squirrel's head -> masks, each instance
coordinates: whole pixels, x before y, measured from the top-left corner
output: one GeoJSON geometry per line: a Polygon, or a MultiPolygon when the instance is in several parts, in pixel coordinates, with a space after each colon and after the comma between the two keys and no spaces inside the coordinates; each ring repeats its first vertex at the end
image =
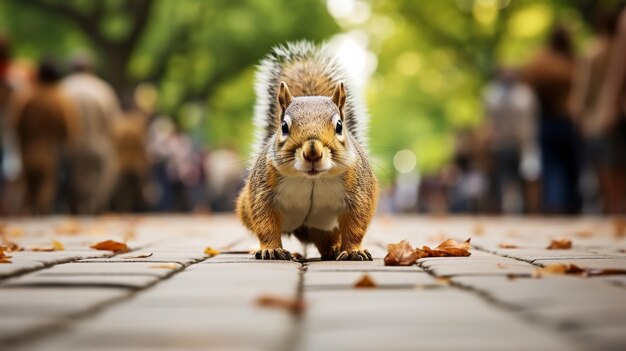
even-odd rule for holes
{"type": "Polygon", "coordinates": [[[346,100],[346,93],[343,83],[338,83],[331,96],[292,96],[286,83],[281,81],[278,95],[279,119],[278,127],[274,148],[274,163],[280,173],[289,176],[326,177],[333,177],[344,173],[351,163],[351,158],[350,138],[345,125],[343,108],[346,100]]]}

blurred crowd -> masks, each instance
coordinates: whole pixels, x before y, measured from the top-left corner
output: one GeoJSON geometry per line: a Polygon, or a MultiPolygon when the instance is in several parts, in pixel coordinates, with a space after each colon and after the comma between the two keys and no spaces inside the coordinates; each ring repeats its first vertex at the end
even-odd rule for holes
{"type": "Polygon", "coordinates": [[[110,85],[95,74],[92,63],[87,57],[78,56],[63,65],[50,59],[44,59],[35,66],[12,60],[9,40],[0,38],[0,199],[0,215],[65,213],[82,214],[96,214],[108,212],[134,212],[157,211],[167,212],[212,211],[232,211],[234,199],[241,185],[244,167],[236,150],[226,149],[209,151],[180,130],[170,117],[160,116],[150,109],[137,103],[136,92],[120,98],[110,85]]]}
{"type": "MultiPolygon", "coordinates": [[[[381,210],[397,212],[509,213],[530,214],[626,213],[626,12],[613,11],[598,15],[592,39],[581,50],[577,50],[567,26],[556,25],[545,43],[524,65],[517,67],[499,66],[483,91],[485,118],[480,126],[457,133],[452,162],[431,174],[399,174],[391,187],[382,190],[381,210]]],[[[140,103],[140,88],[132,92],[118,92],[94,73],[93,63],[85,56],[76,56],[69,63],[47,59],[31,65],[13,59],[9,40],[0,38],[0,215],[65,213],[94,214],[109,212],[147,212],[232,211],[245,171],[245,164],[235,148],[211,150],[180,129],[174,119],[158,114],[153,107],[140,103]]]]}
{"type": "Polygon", "coordinates": [[[469,213],[537,213],[560,214],[597,213],[626,213],[626,12],[619,10],[600,14],[596,21],[592,40],[579,53],[575,49],[571,32],[563,25],[555,26],[544,45],[522,67],[499,67],[491,80],[484,89],[485,122],[477,128],[460,132],[457,138],[453,161],[436,174],[423,176],[419,185],[419,195],[412,205],[400,210],[469,213]]]}

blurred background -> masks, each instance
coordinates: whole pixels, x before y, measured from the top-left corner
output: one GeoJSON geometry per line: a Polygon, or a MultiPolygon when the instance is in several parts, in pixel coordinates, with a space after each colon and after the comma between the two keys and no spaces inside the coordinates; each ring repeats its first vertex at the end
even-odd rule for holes
{"type": "Polygon", "coordinates": [[[515,214],[610,214],[626,212],[626,18],[623,1],[578,0],[574,1],[477,0],[435,1],[395,0],[211,0],[5,0],[0,3],[0,91],[1,147],[0,212],[4,215],[71,213],[92,214],[111,212],[230,212],[244,180],[252,140],[253,82],[256,63],[276,44],[301,39],[328,43],[348,69],[356,85],[362,89],[371,114],[370,152],[383,189],[378,213],[405,212],[515,214]]]}

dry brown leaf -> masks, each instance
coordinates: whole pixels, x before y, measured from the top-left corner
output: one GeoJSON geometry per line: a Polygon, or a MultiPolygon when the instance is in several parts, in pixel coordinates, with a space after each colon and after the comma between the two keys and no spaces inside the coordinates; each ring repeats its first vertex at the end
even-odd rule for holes
{"type": "Polygon", "coordinates": [[[484,225],[482,223],[478,223],[474,225],[473,230],[473,234],[477,236],[483,236],[486,232],[484,225]]]}
{"type": "Polygon", "coordinates": [[[37,247],[30,249],[33,251],[40,252],[44,252],[61,251],[65,250],[64,245],[60,242],[56,240],[52,239],[51,242],[52,242],[52,246],[48,248],[45,248],[37,247]]]}
{"type": "Polygon", "coordinates": [[[13,252],[22,251],[25,249],[18,244],[14,242],[8,241],[3,241],[1,245],[0,244],[0,249],[7,252],[13,252]]]}
{"type": "Polygon", "coordinates": [[[0,264],[8,264],[13,262],[9,259],[5,258],[0,258],[0,264]]]}
{"type": "Polygon", "coordinates": [[[306,305],[302,299],[296,299],[278,296],[272,295],[264,295],[257,298],[256,304],[261,307],[265,307],[283,309],[295,315],[301,315],[304,311],[306,309],[306,305]]]}
{"type": "Polygon", "coordinates": [[[355,288],[374,288],[378,286],[368,274],[364,274],[361,279],[358,280],[354,285],[355,288]]]}
{"type": "Polygon", "coordinates": [[[97,250],[101,250],[112,251],[116,253],[120,253],[127,252],[130,250],[126,244],[111,240],[107,240],[95,244],[91,246],[90,247],[97,250]]]}
{"type": "Polygon", "coordinates": [[[65,222],[56,226],[55,229],[55,233],[61,235],[75,235],[80,233],[82,229],[81,230],[81,226],[79,222],[74,220],[69,220],[65,222]]]}
{"type": "Polygon", "coordinates": [[[170,264],[165,264],[151,265],[150,268],[168,269],[176,269],[180,267],[180,265],[179,264],[169,263],[170,264]]]}
{"type": "Polygon", "coordinates": [[[547,248],[548,250],[557,249],[571,249],[572,247],[572,243],[571,239],[565,238],[558,238],[556,239],[552,239],[549,246],[547,248]]]}
{"type": "Polygon", "coordinates": [[[7,256],[5,253],[5,250],[2,248],[0,248],[0,258],[11,258],[11,256],[7,256]]]}
{"type": "Polygon", "coordinates": [[[615,218],[613,221],[613,225],[614,233],[615,237],[620,238],[622,238],[626,236],[626,219],[622,218],[615,218]]]}
{"type": "Polygon", "coordinates": [[[626,269],[600,268],[582,268],[574,264],[552,264],[536,270],[533,275],[534,277],[539,278],[545,275],[566,275],[577,275],[585,277],[597,276],[614,275],[626,275],[626,269]]]}
{"type": "Polygon", "coordinates": [[[141,254],[136,256],[124,257],[122,258],[127,259],[140,259],[152,257],[153,253],[149,253],[147,254],[141,254]]]}
{"type": "Polygon", "coordinates": [[[575,233],[576,237],[585,239],[588,238],[593,237],[594,233],[592,230],[588,229],[589,230],[580,230],[575,233]]]}
{"type": "Polygon", "coordinates": [[[407,240],[403,240],[396,244],[387,244],[388,252],[384,259],[384,266],[409,266],[415,264],[419,256],[407,240]]]}
{"type": "Polygon", "coordinates": [[[449,257],[470,256],[471,254],[469,251],[471,248],[470,242],[471,238],[462,243],[459,243],[452,239],[446,240],[437,247],[435,249],[431,249],[427,246],[425,246],[421,249],[417,249],[414,251],[418,254],[419,258],[428,257],[449,257]]]}
{"type": "Polygon", "coordinates": [[[436,281],[439,285],[445,285],[447,286],[451,284],[451,279],[448,277],[438,277],[437,276],[436,281]]]}
{"type": "Polygon", "coordinates": [[[207,247],[204,251],[204,254],[209,256],[213,256],[218,255],[222,252],[218,250],[211,247],[207,247]]]}
{"type": "Polygon", "coordinates": [[[515,244],[503,242],[503,243],[498,244],[499,248],[506,249],[515,249],[519,248],[519,246],[515,244]]]}

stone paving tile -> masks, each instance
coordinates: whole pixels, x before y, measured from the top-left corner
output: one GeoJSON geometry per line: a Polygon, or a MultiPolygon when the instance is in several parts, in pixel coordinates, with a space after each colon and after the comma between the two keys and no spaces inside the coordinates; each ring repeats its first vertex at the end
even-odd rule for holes
{"type": "Polygon", "coordinates": [[[387,291],[378,289],[366,290],[340,290],[307,292],[305,296],[311,307],[305,317],[302,350],[318,350],[322,349],[345,350],[400,350],[433,349],[453,350],[464,349],[489,350],[515,349],[515,345],[522,345],[519,349],[566,350],[575,349],[571,343],[540,328],[535,328],[488,304],[479,298],[457,290],[444,288],[432,290],[415,290],[387,291]]]}
{"type": "Polygon", "coordinates": [[[74,274],[70,275],[64,274],[50,274],[45,270],[41,273],[31,274],[6,280],[0,283],[0,288],[9,287],[36,287],[49,286],[82,287],[124,287],[134,289],[138,289],[144,287],[157,281],[159,278],[151,274],[141,275],[86,275],[74,274]]]}
{"type": "Polygon", "coordinates": [[[145,274],[163,277],[168,275],[175,271],[183,268],[183,265],[176,263],[161,263],[139,262],[101,262],[97,263],[86,261],[88,262],[76,262],[56,265],[45,270],[47,274],[59,274],[100,275],[105,274],[116,275],[145,274]]]}
{"type": "Polygon", "coordinates": [[[611,256],[607,255],[571,249],[572,250],[563,250],[527,249],[501,249],[495,252],[503,256],[515,258],[531,262],[540,259],[552,259],[556,260],[561,259],[569,259],[602,258],[611,258],[611,256]]]}
{"type": "Polygon", "coordinates": [[[572,336],[582,340],[594,340],[594,344],[593,349],[598,350],[624,350],[624,345],[626,345],[626,325],[616,325],[612,326],[603,326],[588,328],[581,331],[577,331],[576,335],[572,336]]]}
{"type": "Polygon", "coordinates": [[[5,277],[23,273],[44,267],[43,263],[39,261],[19,259],[17,258],[11,258],[12,263],[8,264],[0,264],[0,279],[5,277]]]}
{"type": "Polygon", "coordinates": [[[60,319],[56,318],[28,315],[12,315],[8,316],[4,315],[0,315],[0,342],[5,339],[7,339],[25,332],[25,331],[42,329],[58,324],[60,319]]]}
{"type": "MultiPolygon", "coordinates": [[[[399,271],[399,272],[386,271],[382,272],[373,271],[366,274],[373,280],[377,286],[389,288],[394,287],[399,287],[432,286],[438,284],[436,279],[430,275],[424,272],[399,271]]],[[[312,271],[306,273],[304,277],[304,284],[305,288],[327,289],[330,288],[353,288],[355,283],[362,279],[365,273],[364,272],[342,271],[333,271],[329,272],[323,271],[312,271]]]]}
{"type": "Polygon", "coordinates": [[[308,261],[305,265],[308,272],[319,271],[401,271],[399,270],[408,271],[423,271],[422,269],[416,266],[391,267],[384,265],[383,259],[375,259],[372,261],[308,261]]]}
{"type": "Polygon", "coordinates": [[[624,258],[602,258],[598,259],[594,258],[578,259],[564,259],[560,260],[542,259],[536,260],[532,263],[544,265],[555,264],[574,264],[582,268],[605,269],[626,269],[626,257],[624,258]]]}
{"type": "Polygon", "coordinates": [[[474,253],[484,253],[476,250],[471,256],[467,257],[447,257],[427,258],[418,260],[418,264],[432,272],[436,275],[445,277],[449,276],[462,275],[529,275],[533,273],[537,267],[529,263],[510,258],[495,255],[487,253],[486,255],[475,255],[474,253]]]}
{"type": "Polygon", "coordinates": [[[99,289],[85,288],[74,288],[70,289],[55,287],[27,288],[18,287],[14,288],[0,288],[0,311],[2,311],[2,316],[23,316],[60,317],[78,313],[85,311],[97,305],[111,300],[120,298],[128,295],[128,290],[115,288],[103,288],[99,289]]]}
{"type": "Polygon", "coordinates": [[[204,259],[205,255],[196,255],[177,253],[162,253],[164,252],[155,253],[148,250],[141,250],[139,251],[133,252],[109,258],[87,259],[80,260],[80,263],[104,263],[108,262],[115,263],[132,263],[136,262],[143,263],[178,263],[185,266],[198,261],[204,259]],[[144,254],[146,255],[152,253],[151,257],[143,258],[134,258],[140,255],[144,254]]]}
{"type": "Polygon", "coordinates": [[[226,350],[279,350],[289,336],[293,321],[292,317],[280,310],[264,309],[253,306],[248,306],[221,308],[185,307],[171,306],[167,307],[135,308],[123,306],[114,308],[73,328],[70,332],[47,340],[28,349],[53,350],[90,350],[94,349],[125,350],[140,348],[153,349],[177,349],[191,348],[201,350],[213,349],[226,350]]]}

